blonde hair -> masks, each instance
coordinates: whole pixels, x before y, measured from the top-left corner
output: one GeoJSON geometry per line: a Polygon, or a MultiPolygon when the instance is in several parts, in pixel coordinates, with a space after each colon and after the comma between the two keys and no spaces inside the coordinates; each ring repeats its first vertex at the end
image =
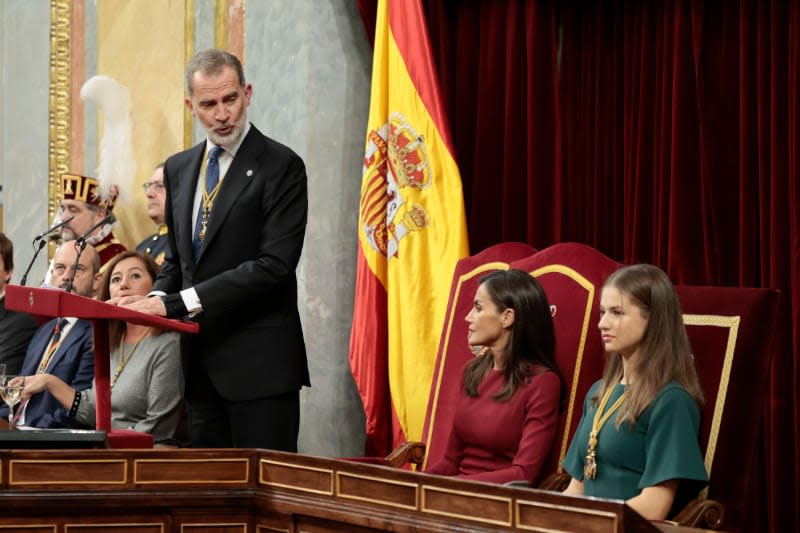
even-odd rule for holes
{"type": "MultiPolygon", "coordinates": [[[[605,282],[604,288],[612,287],[626,294],[641,311],[647,322],[640,347],[640,355],[633,370],[635,379],[626,386],[626,398],[615,417],[617,427],[626,422],[632,426],[641,414],[669,382],[674,381],[681,385],[702,409],[704,400],[680,306],[674,287],[668,277],[660,268],[647,264],[638,264],[622,268],[614,272],[605,282]]],[[[622,355],[608,352],[601,385],[596,396],[591,401],[596,405],[607,389],[616,385],[623,376],[622,355]]]]}

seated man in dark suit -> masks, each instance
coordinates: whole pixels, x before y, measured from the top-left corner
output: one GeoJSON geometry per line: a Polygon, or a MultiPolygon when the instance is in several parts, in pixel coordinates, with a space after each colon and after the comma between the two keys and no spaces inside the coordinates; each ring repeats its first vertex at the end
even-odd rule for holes
{"type": "MultiPolygon", "coordinates": [[[[30,342],[20,374],[24,376],[45,373],[56,375],[75,389],[82,390],[91,387],[94,376],[93,351],[93,330],[90,322],[74,318],[55,318],[41,326],[30,342]]],[[[67,410],[48,391],[32,397],[27,403],[17,405],[15,415],[17,425],[41,428],[66,428],[78,426],[67,410]]],[[[73,290],[76,294],[91,298],[96,294],[100,283],[100,258],[94,247],[87,245],[74,272],[73,290]]],[[[73,269],[78,252],[75,241],[67,241],[57,249],[53,262],[52,285],[60,289],[66,289],[73,274],[73,269]]],[[[0,410],[0,415],[7,418],[8,408],[4,405],[0,410]]]]}
{"type": "Polygon", "coordinates": [[[6,374],[13,375],[19,373],[30,340],[37,328],[37,324],[29,314],[9,311],[5,309],[5,286],[11,279],[13,268],[13,243],[0,231],[0,364],[6,364],[6,374]]]}

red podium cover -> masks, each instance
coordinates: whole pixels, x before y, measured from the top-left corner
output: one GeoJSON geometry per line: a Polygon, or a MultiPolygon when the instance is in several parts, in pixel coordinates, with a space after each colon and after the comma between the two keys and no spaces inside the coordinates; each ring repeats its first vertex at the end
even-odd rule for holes
{"type": "Polygon", "coordinates": [[[74,317],[89,320],[93,323],[96,402],[96,429],[111,433],[109,340],[106,320],[119,320],[148,326],[164,330],[195,333],[200,329],[196,323],[189,323],[145,314],[56,289],[26,287],[7,284],[5,300],[7,309],[24,312],[36,316],[48,318],[59,317],[74,317]]]}

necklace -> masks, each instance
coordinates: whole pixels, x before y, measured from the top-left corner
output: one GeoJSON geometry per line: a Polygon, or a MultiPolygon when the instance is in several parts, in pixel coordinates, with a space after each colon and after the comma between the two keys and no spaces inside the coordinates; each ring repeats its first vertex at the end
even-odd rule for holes
{"type": "Polygon", "coordinates": [[[585,459],[584,472],[584,479],[595,479],[597,474],[596,449],[599,433],[605,423],[610,417],[619,407],[625,399],[625,392],[615,401],[607,411],[603,412],[608,402],[615,387],[610,385],[605,392],[595,412],[589,437],[587,449],[587,455],[585,459]]]}
{"type": "Polygon", "coordinates": [[[120,361],[115,371],[110,383],[110,388],[113,389],[120,375],[141,341],[149,335],[148,333],[134,343],[131,349],[126,356],[124,349],[124,335],[120,341],[120,361]]]}
{"type": "MultiPolygon", "coordinates": [[[[202,207],[200,225],[198,236],[200,242],[204,240],[212,208],[218,192],[219,192],[222,180],[220,175],[219,180],[211,191],[207,191],[205,180],[203,178],[202,195],[202,207]]],[[[201,176],[205,176],[209,157],[208,156],[204,158],[201,170],[201,176]]],[[[217,157],[225,150],[221,150],[217,155],[217,157]]]]}

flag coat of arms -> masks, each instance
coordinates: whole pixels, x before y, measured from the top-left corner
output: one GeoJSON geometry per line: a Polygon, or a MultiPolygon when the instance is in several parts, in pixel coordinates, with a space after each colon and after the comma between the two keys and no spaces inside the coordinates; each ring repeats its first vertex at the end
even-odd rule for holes
{"type": "Polygon", "coordinates": [[[453,145],[441,102],[424,16],[419,0],[379,0],[377,15],[370,108],[363,165],[358,228],[358,258],[354,314],[350,347],[350,366],[365,408],[367,424],[366,454],[384,455],[403,440],[421,440],[430,387],[452,275],[457,260],[468,254],[467,237],[460,175],[453,156],[453,145]]]}

